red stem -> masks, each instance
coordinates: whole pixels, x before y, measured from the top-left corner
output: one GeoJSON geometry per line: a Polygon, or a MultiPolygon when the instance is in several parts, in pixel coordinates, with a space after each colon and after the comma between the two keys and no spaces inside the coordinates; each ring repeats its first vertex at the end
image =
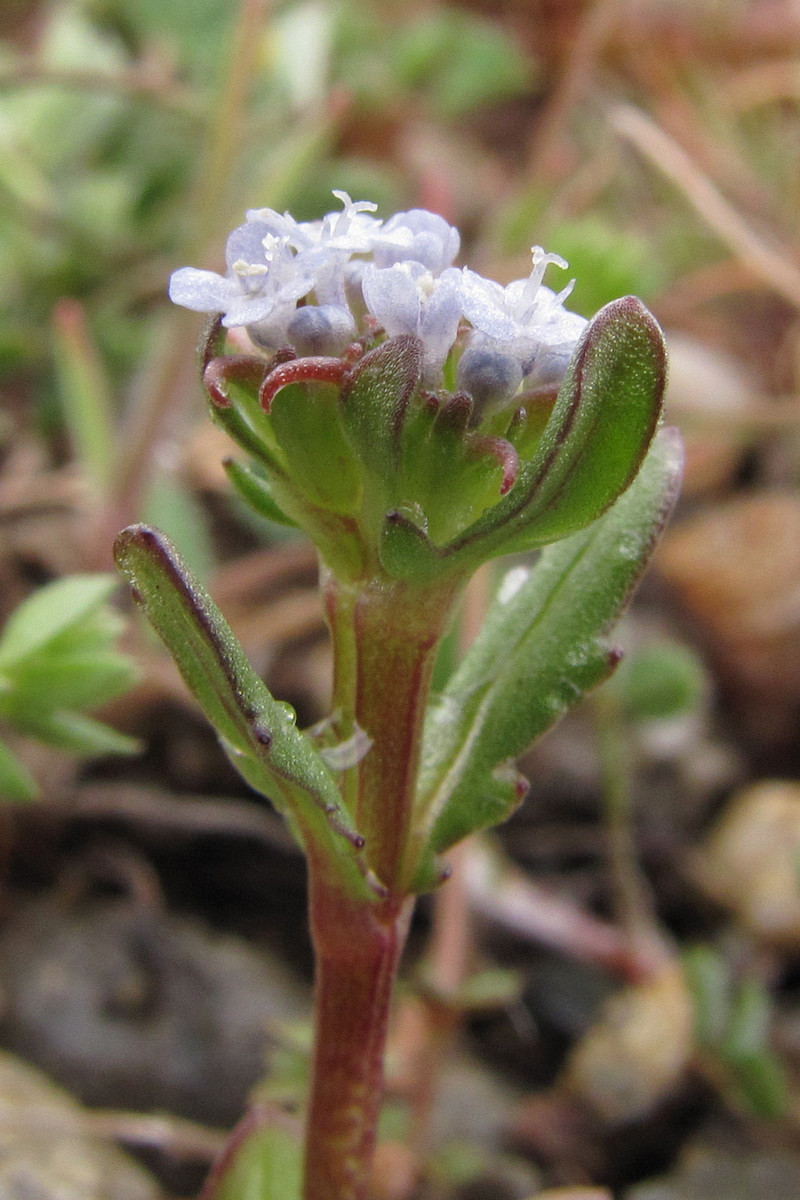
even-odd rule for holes
{"type": "Polygon", "coordinates": [[[323,866],[310,859],[311,926],[317,964],[315,1054],[306,1141],[306,1175],[304,1200],[366,1200],[383,1085],[383,1059],[393,987],[414,900],[405,895],[404,882],[425,709],[438,642],[447,622],[456,590],[454,583],[430,592],[378,578],[364,584],[346,585],[328,575],[323,581],[335,657],[334,705],[345,738],[359,725],[373,741],[362,761],[342,774],[341,793],[366,841],[365,854],[369,866],[386,889],[385,900],[365,901],[345,896],[327,877],[323,866]]]}
{"type": "MultiPolygon", "coordinates": [[[[379,880],[395,898],[403,898],[409,865],[405,860],[408,847],[426,705],[439,642],[447,626],[459,586],[454,580],[429,591],[379,579],[360,587],[343,585],[330,578],[324,591],[335,651],[334,708],[353,719],[372,739],[372,746],[350,778],[342,781],[343,796],[351,803],[357,828],[366,838],[366,859],[379,880]]],[[[344,726],[344,737],[353,731],[344,726]]]]}
{"type": "Polygon", "coordinates": [[[311,878],[312,930],[317,956],[315,1049],[306,1142],[305,1200],[366,1200],[383,1087],[383,1061],[395,975],[405,942],[413,901],[380,912],[350,903],[316,886],[311,878]]]}

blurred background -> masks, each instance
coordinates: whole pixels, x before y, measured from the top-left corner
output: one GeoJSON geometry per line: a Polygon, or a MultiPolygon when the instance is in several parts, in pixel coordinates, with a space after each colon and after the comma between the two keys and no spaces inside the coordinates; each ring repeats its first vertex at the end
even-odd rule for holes
{"type": "Polygon", "coordinates": [[[33,617],[42,657],[18,667],[9,620],[47,585],[78,573],[110,571],[113,533],[140,518],[167,529],[206,581],[268,683],[310,725],[326,713],[330,667],[311,551],[236,504],[221,465],[227,442],[208,420],[194,360],[202,318],[168,305],[167,277],[179,265],[223,267],[225,238],[248,208],[268,206],[311,220],[330,210],[332,188],[378,202],[380,216],[415,206],[437,210],[462,231],[462,262],[503,283],[527,274],[532,243],[565,256],[577,281],[569,306],[587,316],[620,294],[639,294],[665,327],[672,357],[667,419],[682,426],[690,454],[682,503],[620,637],[628,652],[624,669],[529,755],[530,800],[500,835],[459,853],[451,906],[422,904],[396,1035],[390,1111],[375,1184],[377,1200],[526,1200],[548,1186],[584,1186],[632,1200],[800,1195],[800,7],[797,0],[593,0],[275,0],[5,0],[0,10],[0,621],[0,783],[0,1042],[0,1194],[87,1197],[191,1193],[250,1090],[281,1104],[303,1087],[310,972],[302,864],[278,821],[242,789],[157,644],[129,613],[121,589],[96,636],[129,662],[60,681],[74,710],[100,709],[103,725],[42,721],[42,706],[57,702],[40,682],[75,631],[58,600],[33,617]],[[449,1050],[426,1091],[418,1050],[431,1040],[449,1050]],[[447,972],[453,927],[460,929],[459,987],[447,972]],[[36,1064],[78,1097],[70,1102],[25,1064],[36,1064]],[[118,1142],[145,1159],[157,1180],[119,1156],[118,1142]]]}

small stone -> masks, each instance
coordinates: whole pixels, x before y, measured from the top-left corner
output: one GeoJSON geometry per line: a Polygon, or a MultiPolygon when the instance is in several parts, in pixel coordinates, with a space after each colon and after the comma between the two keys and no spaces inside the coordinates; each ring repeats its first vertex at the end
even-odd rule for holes
{"type": "Polygon", "coordinates": [[[669,963],[641,984],[626,988],[612,996],[604,1006],[600,1018],[573,1050],[566,1068],[565,1083],[594,1109],[608,1124],[619,1124],[645,1117],[673,1092],[683,1076],[693,1050],[694,1011],[691,997],[683,971],[677,963],[669,963]]]}
{"type": "Polygon", "coordinates": [[[9,1053],[0,1050],[0,1196],[5,1200],[157,1200],[161,1193],[152,1178],[119,1148],[87,1133],[84,1111],[68,1094],[50,1082],[45,1075],[9,1053]]]}
{"type": "Polygon", "coordinates": [[[743,457],[744,445],[736,418],[751,413],[760,390],[747,365],[734,357],[685,334],[669,332],[667,338],[669,353],[669,375],[665,404],[668,423],[679,424],[684,432],[686,445],[686,465],[683,489],[684,495],[705,494],[730,483],[743,457]]]}
{"type": "Polygon", "coordinates": [[[800,859],[800,785],[796,782],[764,781],[746,789],[734,797],[709,837],[698,861],[698,878],[705,891],[718,902],[731,910],[752,936],[767,944],[793,950],[800,948],[800,887],[798,883],[798,863],[800,859]]]}
{"type": "Polygon", "coordinates": [[[639,1184],[625,1192],[625,1200],[795,1200],[800,1193],[800,1157],[793,1153],[757,1151],[738,1153],[697,1146],[691,1148],[683,1157],[676,1170],[664,1178],[639,1184]]]}
{"type": "Polygon", "coordinates": [[[800,499],[795,493],[762,491],[727,503],[667,531],[656,558],[656,568],[677,593],[681,603],[698,628],[708,652],[714,660],[720,684],[749,734],[764,745],[794,744],[800,712],[800,499]]]}

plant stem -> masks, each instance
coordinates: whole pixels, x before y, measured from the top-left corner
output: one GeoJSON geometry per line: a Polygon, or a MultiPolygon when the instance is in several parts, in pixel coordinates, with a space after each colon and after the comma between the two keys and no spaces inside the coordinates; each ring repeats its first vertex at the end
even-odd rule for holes
{"type": "Polygon", "coordinates": [[[371,746],[360,762],[343,774],[341,792],[365,838],[366,861],[384,892],[367,903],[345,895],[325,876],[323,867],[310,858],[311,927],[316,959],[316,1041],[306,1140],[305,1200],[366,1200],[383,1085],[383,1061],[393,986],[415,900],[404,892],[404,862],[410,834],[424,716],[436,652],[458,589],[453,582],[428,592],[381,578],[349,585],[323,572],[323,587],[334,650],[334,710],[344,738],[360,726],[371,738],[371,746]]]}
{"type": "Polygon", "coordinates": [[[342,790],[360,832],[366,837],[365,853],[370,867],[393,898],[402,897],[411,864],[405,862],[413,809],[425,712],[438,645],[449,621],[459,587],[454,580],[427,590],[377,578],[363,586],[344,584],[330,576],[323,580],[326,608],[334,645],[334,709],[338,713],[344,737],[359,727],[371,737],[371,749],[342,782],[342,790]]]}
{"type": "Polygon", "coordinates": [[[381,911],[351,904],[316,884],[311,876],[311,923],[317,960],[315,1049],[306,1139],[305,1200],[366,1200],[383,1087],[383,1059],[394,982],[413,906],[413,899],[381,911]]]}
{"type": "Polygon", "coordinates": [[[635,952],[652,944],[655,925],[648,884],[639,866],[634,828],[633,799],[631,789],[631,763],[626,742],[626,732],[622,715],[614,697],[601,691],[591,698],[599,756],[604,784],[604,809],[614,904],[617,918],[627,937],[630,949],[635,952]]]}

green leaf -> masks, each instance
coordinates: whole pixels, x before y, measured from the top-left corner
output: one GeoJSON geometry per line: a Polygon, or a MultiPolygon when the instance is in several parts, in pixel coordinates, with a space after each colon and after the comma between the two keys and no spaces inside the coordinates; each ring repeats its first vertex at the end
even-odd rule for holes
{"type": "Polygon", "coordinates": [[[297,528],[297,523],[285,514],[275,500],[272,486],[269,480],[251,468],[230,458],[224,464],[227,475],[240,495],[251,508],[262,517],[281,525],[297,528]]]}
{"type": "Polygon", "coordinates": [[[393,526],[385,530],[382,557],[389,570],[400,574],[410,563],[417,574],[434,572],[436,558],[455,567],[467,563],[476,565],[497,554],[526,550],[557,541],[589,525],[621,495],[634,479],[655,433],[661,410],[666,377],[666,351],[660,328],[641,301],[629,295],[604,307],[588,326],[577,346],[555,405],[534,457],[522,467],[515,485],[504,499],[490,508],[462,534],[440,550],[432,546],[420,532],[407,527],[409,522],[395,515],[393,526]]]}
{"type": "Polygon", "coordinates": [[[15,723],[20,730],[52,746],[83,757],[137,754],[141,749],[141,744],[137,739],[121,733],[100,721],[81,713],[64,710],[57,710],[38,713],[28,712],[23,716],[14,714],[15,723]]]}
{"type": "Polygon", "coordinates": [[[327,863],[343,885],[361,896],[373,896],[364,878],[359,852],[364,839],[354,830],[331,772],[296,725],[292,707],[275,700],[249,663],[227,622],[163,533],[144,525],[134,525],[119,533],[115,543],[116,564],[132,586],[134,596],[174,658],[187,685],[219,735],[232,762],[254,789],[271,799],[289,821],[307,853],[327,863]]]}
{"type": "Polygon", "coordinates": [[[611,685],[622,704],[626,717],[636,723],[665,720],[681,715],[699,711],[707,688],[706,676],[701,662],[692,650],[673,641],[664,639],[650,642],[637,647],[625,660],[611,685]]]}
{"type": "Polygon", "coordinates": [[[740,1094],[751,1110],[758,1116],[768,1120],[778,1120],[786,1116],[790,1108],[790,1094],[789,1085],[784,1068],[779,1059],[769,1051],[737,1061],[734,1065],[735,1078],[740,1094]]]}
{"type": "Polygon", "coordinates": [[[419,17],[402,28],[395,51],[397,71],[406,87],[412,88],[415,95],[428,91],[441,116],[447,121],[529,91],[533,74],[530,54],[522,52],[522,46],[494,22],[455,10],[446,9],[419,17]]]}
{"type": "Polygon", "coordinates": [[[335,514],[352,514],[358,510],[362,488],[359,466],[344,431],[337,387],[329,383],[309,382],[292,384],[281,389],[273,399],[270,414],[272,426],[279,446],[285,457],[292,483],[314,506],[335,514]]]}
{"type": "Polygon", "coordinates": [[[104,603],[88,613],[79,621],[51,638],[42,651],[47,655],[72,655],[106,653],[116,653],[115,644],[117,640],[125,630],[126,622],[122,614],[108,604],[104,603]]]}
{"type": "Polygon", "coordinates": [[[144,519],[149,523],[164,529],[168,536],[181,545],[183,555],[194,571],[204,574],[210,574],[216,566],[216,556],[205,510],[188,486],[175,474],[157,470],[150,480],[142,506],[144,519]]]}
{"type": "Polygon", "coordinates": [[[519,999],[524,988],[524,978],[518,971],[496,967],[482,969],[467,976],[455,990],[442,991],[431,978],[430,965],[424,962],[418,972],[417,982],[421,991],[436,1002],[453,1010],[458,1010],[465,1014],[483,1012],[507,1007],[519,999]]]}
{"type": "Polygon", "coordinates": [[[609,675],[618,658],[606,639],[646,564],[677,495],[683,451],[677,431],[665,430],[657,439],[636,481],[605,516],[579,533],[547,549],[529,574],[522,567],[507,576],[482,630],[426,720],[416,822],[419,853],[424,864],[418,882],[430,878],[430,853],[439,853],[473,831],[506,819],[524,794],[511,762],[585,693],[609,675]]]}
{"type": "Polygon", "coordinates": [[[7,698],[8,704],[3,706],[4,715],[13,720],[19,715],[24,718],[26,709],[33,709],[36,714],[42,710],[63,708],[79,710],[97,707],[124,693],[136,681],[137,673],[131,660],[120,654],[102,650],[94,653],[84,651],[73,654],[51,654],[49,648],[22,666],[15,675],[13,690],[7,698]]]}
{"type": "Polygon", "coordinates": [[[276,445],[267,420],[257,401],[231,384],[228,391],[236,398],[226,406],[211,404],[211,413],[214,423],[221,427],[236,443],[269,472],[271,478],[287,480],[285,460],[276,445]]]}
{"type": "Polygon", "coordinates": [[[83,307],[78,300],[63,298],[57,304],[54,313],[54,363],[62,401],[66,426],[84,474],[104,495],[110,481],[109,477],[114,459],[115,442],[113,428],[110,384],[87,321],[83,307]]]}
{"type": "Polygon", "coordinates": [[[777,1119],[786,1113],[788,1101],[788,1084],[783,1067],[771,1048],[772,1002],[769,994],[761,981],[752,976],[741,981],[732,1002],[728,1027],[720,1047],[721,1056],[730,1069],[743,1097],[754,1112],[768,1119],[777,1119]]]}
{"type": "Polygon", "coordinates": [[[283,1126],[287,1119],[283,1113],[268,1111],[263,1114],[255,1112],[248,1115],[234,1133],[202,1192],[200,1200],[301,1200],[303,1168],[302,1145],[298,1136],[283,1126]]]}
{"type": "Polygon", "coordinates": [[[691,990],[695,1013],[695,1035],[700,1045],[705,1048],[716,1049],[724,1037],[730,1018],[732,991],[730,971],[722,955],[715,948],[704,945],[697,945],[690,948],[683,956],[684,971],[691,990]]]}
{"type": "Polygon", "coordinates": [[[412,580],[418,584],[443,573],[442,559],[431,542],[423,525],[424,517],[418,513],[396,509],[388,512],[385,517],[382,529],[380,548],[380,559],[385,570],[394,578],[412,580]]]}
{"type": "Polygon", "coordinates": [[[35,779],[24,765],[17,758],[4,743],[0,741],[0,801],[16,803],[25,803],[35,800],[40,792],[35,779]]]}
{"type": "Polygon", "coordinates": [[[422,365],[422,344],[416,337],[404,335],[389,339],[365,355],[353,369],[342,394],[344,424],[362,462],[368,465],[374,480],[383,483],[393,478],[398,469],[403,425],[411,399],[420,381],[422,365]]]}
{"type": "Polygon", "coordinates": [[[763,1052],[768,1044],[772,1016],[771,999],[763,985],[754,977],[746,977],[741,981],[732,1002],[729,1021],[722,1047],[725,1057],[732,1062],[745,1059],[763,1052]]]}
{"type": "Polygon", "coordinates": [[[514,521],[526,545],[539,545],[556,540],[585,526],[602,514],[633,480],[651,442],[660,416],[666,379],[666,353],[663,335],[651,314],[636,297],[626,297],[606,305],[591,322],[578,345],[536,455],[517,486],[523,490],[531,478],[530,498],[514,521]]]}
{"type": "Polygon", "coordinates": [[[5,671],[39,650],[53,639],[82,622],[109,598],[117,585],[113,575],[107,574],[71,575],[44,586],[17,607],[7,622],[0,639],[0,671],[5,671]]]}

